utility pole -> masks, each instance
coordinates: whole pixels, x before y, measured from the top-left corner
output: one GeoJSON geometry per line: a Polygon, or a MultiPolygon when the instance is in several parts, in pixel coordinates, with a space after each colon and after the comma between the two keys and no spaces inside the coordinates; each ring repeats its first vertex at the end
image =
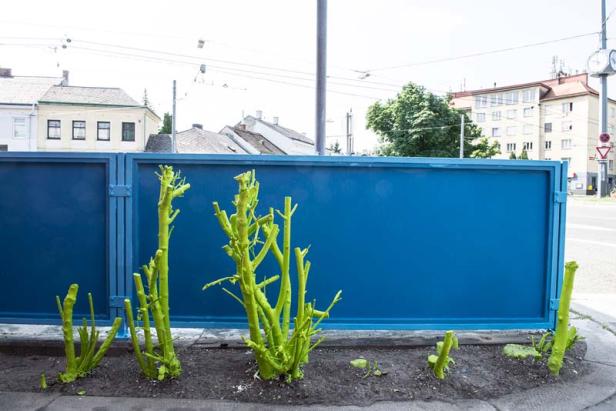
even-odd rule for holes
{"type": "Polygon", "coordinates": [[[346,114],[346,147],[347,155],[353,155],[354,151],[353,130],[353,117],[352,108],[346,114]]]}
{"type": "Polygon", "coordinates": [[[459,158],[464,158],[464,137],[465,121],[464,114],[460,114],[461,123],[460,130],[460,143],[459,154],[459,158]]]}
{"type": "Polygon", "coordinates": [[[177,152],[176,137],[176,84],[176,80],[173,80],[173,93],[172,114],[172,152],[175,153],[177,152]]]}
{"type": "Polygon", "coordinates": [[[325,155],[325,133],[326,111],[326,68],[327,24],[327,0],[317,0],[317,56],[316,79],[316,151],[318,155],[325,155]]]}
{"type": "MultiPolygon", "coordinates": [[[[599,118],[600,134],[607,133],[607,110],[608,106],[607,81],[608,73],[599,73],[600,82],[599,99],[600,109],[599,118]]],[[[598,159],[598,168],[597,193],[598,199],[607,195],[607,160],[598,159]]],[[[606,0],[601,0],[601,50],[605,50],[607,46],[606,23],[606,0]]],[[[602,145],[600,141],[598,145],[602,145]]]]}

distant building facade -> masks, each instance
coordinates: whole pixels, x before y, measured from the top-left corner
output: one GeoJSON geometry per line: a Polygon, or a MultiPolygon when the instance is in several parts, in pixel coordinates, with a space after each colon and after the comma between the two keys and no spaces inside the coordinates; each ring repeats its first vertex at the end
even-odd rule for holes
{"type": "MultiPolygon", "coordinates": [[[[305,135],[294,130],[280,125],[277,117],[273,117],[271,122],[264,120],[261,111],[257,111],[256,116],[249,115],[244,117],[242,121],[235,126],[236,129],[245,130],[261,136],[267,141],[267,145],[277,148],[272,150],[267,149],[267,151],[278,151],[281,153],[266,153],[270,154],[303,155],[316,155],[315,142],[305,135]]],[[[261,153],[263,149],[261,142],[255,148],[261,153]]]]}
{"type": "MultiPolygon", "coordinates": [[[[598,118],[598,93],[588,85],[588,77],[586,73],[578,75],[564,76],[548,80],[507,86],[453,93],[451,103],[453,107],[468,111],[476,124],[482,128],[484,135],[500,144],[501,154],[495,158],[509,158],[513,152],[518,157],[525,148],[529,159],[542,160],[569,160],[570,190],[577,193],[592,192],[596,190],[598,163],[596,159],[596,148],[599,133],[598,118]]],[[[608,112],[609,133],[616,139],[616,102],[610,99],[608,112]]],[[[608,156],[608,184],[611,189],[616,185],[615,155],[613,151],[608,156]]]]}
{"type": "Polygon", "coordinates": [[[65,72],[65,77],[13,76],[11,69],[7,68],[0,68],[0,151],[37,151],[38,109],[38,100],[53,86],[62,84],[68,81],[68,72],[65,72]]]}
{"type": "Polygon", "coordinates": [[[144,151],[148,136],[158,130],[161,119],[149,108],[140,104],[125,93],[122,89],[116,88],[61,86],[52,86],[38,101],[38,132],[37,145],[40,151],[91,151],[114,152],[137,152],[144,151]]]}

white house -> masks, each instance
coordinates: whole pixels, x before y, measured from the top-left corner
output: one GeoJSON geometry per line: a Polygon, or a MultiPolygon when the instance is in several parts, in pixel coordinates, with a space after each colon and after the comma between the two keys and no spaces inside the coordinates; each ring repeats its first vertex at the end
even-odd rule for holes
{"type": "Polygon", "coordinates": [[[0,151],[32,151],[37,150],[37,143],[36,138],[38,125],[37,118],[38,112],[37,107],[38,101],[52,86],[68,83],[68,72],[64,72],[64,77],[13,76],[11,70],[7,68],[0,68],[0,151]]]}
{"type": "MultiPolygon", "coordinates": [[[[236,127],[237,128],[259,134],[284,154],[291,155],[315,155],[316,153],[314,141],[306,136],[294,130],[281,126],[278,121],[278,117],[273,117],[272,122],[264,121],[261,111],[257,111],[256,116],[247,115],[236,127]]],[[[261,147],[255,147],[261,151],[261,147]]]]}

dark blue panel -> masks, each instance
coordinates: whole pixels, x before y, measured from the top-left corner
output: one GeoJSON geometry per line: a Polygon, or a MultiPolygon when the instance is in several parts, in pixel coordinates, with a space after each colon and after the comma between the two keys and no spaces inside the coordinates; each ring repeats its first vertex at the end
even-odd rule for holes
{"type": "Polygon", "coordinates": [[[32,154],[29,158],[0,158],[0,248],[2,255],[0,274],[4,288],[0,302],[0,316],[29,319],[58,319],[55,301],[56,294],[63,298],[70,284],[76,281],[80,286],[78,302],[76,308],[77,315],[88,314],[87,292],[92,291],[97,317],[108,318],[107,245],[107,160],[101,159],[94,162],[69,160],[64,161],[48,156],[41,156],[37,159],[32,154]]]}
{"type": "MultiPolygon", "coordinates": [[[[211,204],[215,199],[227,210],[231,209],[230,201],[237,189],[233,176],[254,167],[261,185],[260,207],[263,213],[270,205],[281,209],[284,195],[291,195],[300,206],[294,217],[293,246],[312,245],[309,256],[312,264],[307,297],[325,306],[338,289],[343,289],[343,300],[334,310],[329,325],[345,327],[400,328],[437,328],[455,326],[462,328],[537,328],[549,326],[548,300],[552,289],[551,241],[559,241],[559,235],[549,236],[553,226],[552,201],[556,178],[557,162],[526,162],[413,159],[396,160],[287,158],[283,160],[265,157],[183,156],[156,157],[144,155],[128,156],[136,161],[131,171],[133,182],[133,265],[144,264],[156,247],[158,181],[154,175],[159,163],[172,163],[185,174],[192,187],[175,205],[181,209],[171,241],[171,313],[176,322],[213,322],[223,325],[243,324],[242,308],[219,289],[200,291],[203,284],[219,277],[232,274],[234,266],[220,248],[227,242],[213,215],[211,204]]],[[[261,275],[276,275],[276,265],[269,261],[261,267],[261,275]]]]}

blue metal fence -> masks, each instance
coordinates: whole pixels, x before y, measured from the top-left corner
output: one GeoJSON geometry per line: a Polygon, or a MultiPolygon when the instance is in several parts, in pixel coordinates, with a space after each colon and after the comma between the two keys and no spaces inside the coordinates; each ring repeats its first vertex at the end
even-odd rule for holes
{"type": "MultiPolygon", "coordinates": [[[[0,155],[0,249],[9,250],[9,264],[0,265],[0,275],[8,280],[8,290],[20,289],[0,301],[0,321],[23,322],[57,322],[53,295],[64,293],[70,282],[79,281],[82,291],[93,290],[99,316],[106,319],[122,313],[121,301],[133,293],[132,275],[155,251],[157,230],[156,209],[158,182],[154,174],[159,164],[171,164],[181,170],[193,187],[175,205],[181,209],[171,241],[171,312],[174,326],[241,327],[246,325],[241,307],[218,288],[201,291],[202,284],[233,273],[233,263],[220,249],[227,241],[214,219],[211,203],[216,200],[227,210],[237,188],[232,176],[254,168],[261,183],[260,207],[263,213],[271,206],[281,209],[284,196],[290,194],[299,205],[293,221],[293,244],[301,247],[311,245],[309,256],[312,266],[307,297],[325,305],[339,288],[344,296],[325,325],[331,328],[400,329],[458,329],[553,328],[563,263],[566,163],[550,161],[514,161],[439,159],[125,154],[4,154],[0,155]],[[35,290],[33,303],[29,289],[35,290]]],[[[262,264],[263,275],[276,274],[273,260],[262,264]]],[[[278,291],[272,286],[267,292],[273,296],[278,291]]]]}

